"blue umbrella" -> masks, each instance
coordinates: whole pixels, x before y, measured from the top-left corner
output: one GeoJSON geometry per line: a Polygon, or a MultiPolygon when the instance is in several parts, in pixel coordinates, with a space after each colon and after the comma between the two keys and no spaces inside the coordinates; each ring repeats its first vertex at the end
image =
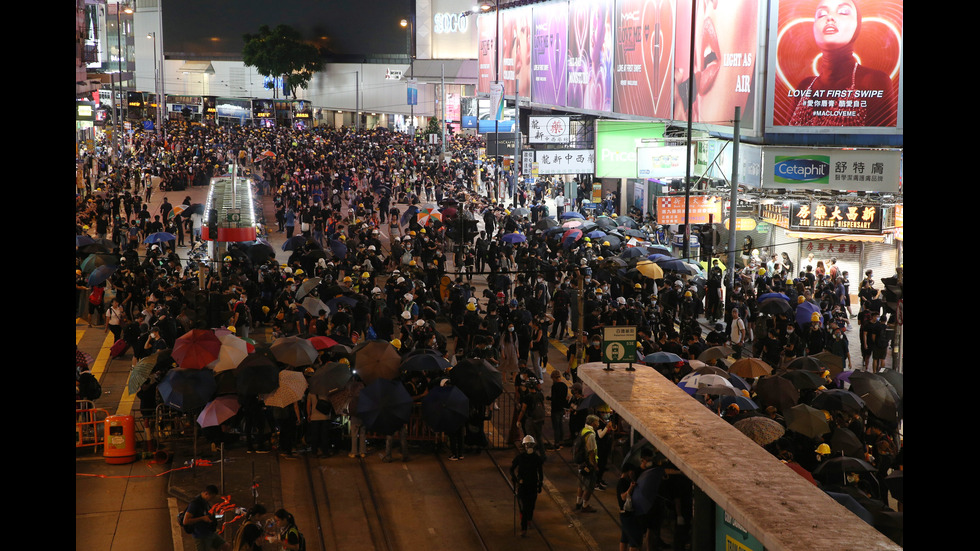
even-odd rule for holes
{"type": "Polygon", "coordinates": [[[870,525],[874,526],[874,518],[872,514],[857,501],[854,497],[849,494],[844,493],[832,492],[827,491],[826,494],[831,497],[862,520],[863,520],[870,525]]]}
{"type": "Polygon", "coordinates": [[[463,392],[454,386],[438,386],[428,392],[421,402],[422,417],[425,422],[433,431],[451,433],[458,431],[466,423],[469,412],[469,399],[463,392]]]}
{"type": "Polygon", "coordinates": [[[325,303],[328,310],[331,314],[335,313],[339,310],[338,305],[343,304],[351,308],[357,304],[357,300],[351,297],[345,296],[340,296],[329,300],[325,303]]]}
{"type": "Polygon", "coordinates": [[[562,239],[562,246],[567,249],[571,248],[573,244],[581,239],[584,235],[582,231],[577,229],[570,229],[563,234],[562,239]]]}
{"type": "Polygon", "coordinates": [[[679,362],[683,360],[677,355],[669,352],[656,352],[648,355],[643,358],[643,362],[646,364],[663,364],[679,362]]]}
{"type": "Polygon", "coordinates": [[[567,211],[561,215],[561,219],[569,219],[573,218],[584,219],[585,217],[580,213],[576,211],[567,211]]]}
{"type": "Polygon", "coordinates": [[[759,296],[757,300],[760,302],[771,299],[781,299],[789,302],[789,297],[783,293],[771,292],[773,293],[765,293],[759,296]]]}
{"type": "Polygon", "coordinates": [[[159,243],[176,240],[176,237],[174,234],[167,232],[156,232],[151,234],[145,239],[143,243],[148,244],[159,243]]]}
{"type": "Polygon", "coordinates": [[[591,239],[599,239],[604,237],[607,235],[604,231],[598,230],[594,230],[585,235],[591,239]]]}
{"type": "Polygon", "coordinates": [[[734,396],[728,396],[727,395],[719,397],[720,407],[722,409],[726,408],[729,404],[734,403],[739,406],[740,411],[753,410],[757,410],[761,408],[752,400],[743,396],[736,395],[734,396]]]}
{"type": "Polygon", "coordinates": [[[336,256],[341,259],[345,258],[348,250],[346,245],[343,241],[339,240],[331,239],[329,245],[329,247],[334,254],[336,256]]]}
{"type": "Polygon", "coordinates": [[[185,412],[194,411],[202,408],[211,400],[217,389],[213,371],[206,369],[194,369],[176,368],[168,371],[158,386],[158,390],[164,403],[185,412]]]}
{"type": "Polygon", "coordinates": [[[96,268],[90,275],[88,281],[89,286],[96,286],[106,281],[119,267],[115,265],[103,265],[96,268]]]}
{"type": "Polygon", "coordinates": [[[410,205],[402,215],[400,221],[402,225],[407,225],[410,221],[415,219],[415,215],[419,212],[419,208],[415,205],[410,205]]]}
{"type": "Polygon", "coordinates": [[[653,253],[648,256],[647,259],[655,263],[662,260],[675,260],[675,258],[667,254],[653,253]]]}
{"type": "Polygon", "coordinates": [[[362,389],[359,395],[357,407],[357,414],[362,420],[366,428],[370,431],[387,435],[395,432],[409,421],[412,413],[413,403],[412,398],[400,381],[379,378],[362,389]]]}
{"type": "Polygon", "coordinates": [[[94,239],[87,235],[76,235],[76,245],[75,243],[76,248],[95,243],[94,239]]]}
{"type": "Polygon", "coordinates": [[[416,354],[406,357],[402,362],[400,368],[402,372],[439,372],[450,368],[451,364],[443,357],[437,353],[426,353],[416,354]]]}
{"type": "Polygon", "coordinates": [[[811,323],[813,313],[817,313],[819,318],[819,323],[823,325],[823,316],[820,310],[820,306],[814,303],[807,301],[798,304],[796,308],[795,320],[799,326],[804,327],[811,323]]]}
{"type": "Polygon", "coordinates": [[[517,232],[505,234],[502,238],[502,240],[507,243],[521,243],[526,242],[526,236],[523,234],[517,232]]]}
{"type": "Polygon", "coordinates": [[[752,389],[750,384],[741,377],[735,374],[729,373],[728,378],[734,388],[738,390],[746,390],[751,392],[752,389]]]}
{"type": "Polygon", "coordinates": [[[307,243],[309,241],[305,235],[295,235],[284,242],[282,246],[282,251],[297,250],[303,248],[307,243]]]}

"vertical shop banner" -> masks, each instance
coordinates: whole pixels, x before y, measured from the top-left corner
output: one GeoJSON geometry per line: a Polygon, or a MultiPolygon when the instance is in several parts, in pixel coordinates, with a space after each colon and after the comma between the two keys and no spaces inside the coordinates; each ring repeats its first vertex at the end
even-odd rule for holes
{"type": "Polygon", "coordinates": [[[567,62],[568,66],[567,107],[601,111],[613,111],[613,79],[614,43],[613,28],[614,5],[612,0],[574,0],[569,4],[568,41],[567,62]]]}
{"type": "Polygon", "coordinates": [[[769,57],[772,64],[772,129],[777,132],[798,132],[800,128],[825,127],[860,129],[874,128],[878,132],[887,127],[901,131],[898,126],[901,107],[899,103],[903,37],[903,0],[839,0],[817,4],[811,1],[781,0],[778,4],[776,33],[771,35],[769,57]]]}
{"type": "Polygon", "coordinates": [[[496,82],[491,84],[490,85],[490,120],[502,121],[503,103],[504,87],[503,83],[496,82]]]}
{"type": "Polygon", "coordinates": [[[615,51],[614,110],[619,113],[669,119],[673,98],[671,87],[672,83],[674,38],[674,0],[618,0],[616,17],[616,46],[615,51]]]}
{"type": "Polygon", "coordinates": [[[504,93],[509,96],[518,96],[530,98],[531,66],[531,21],[532,10],[530,6],[521,8],[502,10],[500,14],[502,18],[501,23],[500,46],[501,79],[504,83],[504,93]]]}
{"type": "Polygon", "coordinates": [[[538,5],[533,7],[533,29],[531,99],[537,103],[560,106],[564,106],[566,101],[567,81],[567,34],[568,12],[567,5],[563,3],[538,5]]]}
{"type": "MultiPolygon", "coordinates": [[[[460,122],[461,118],[460,93],[453,91],[449,91],[447,85],[447,91],[445,101],[445,120],[448,122],[460,122]]],[[[459,86],[454,86],[454,88],[459,88],[459,86]]]]}
{"type": "Polygon", "coordinates": [[[674,64],[676,77],[674,84],[674,120],[687,121],[688,88],[694,85],[691,122],[732,127],[735,106],[741,107],[741,127],[755,129],[755,104],[762,91],[756,92],[756,86],[762,84],[755,81],[756,67],[760,46],[764,41],[759,38],[760,21],[766,21],[760,14],[759,0],[732,0],[724,2],[699,2],[696,12],[694,74],[692,79],[690,74],[690,54],[691,2],[678,2],[674,64]]]}
{"type": "Polygon", "coordinates": [[[478,93],[488,94],[491,90],[491,84],[496,78],[496,29],[498,13],[480,14],[477,19],[479,39],[478,46],[478,76],[477,89],[478,93]]]}
{"type": "Polygon", "coordinates": [[[418,104],[418,79],[406,79],[407,89],[407,105],[413,106],[418,104]]]}

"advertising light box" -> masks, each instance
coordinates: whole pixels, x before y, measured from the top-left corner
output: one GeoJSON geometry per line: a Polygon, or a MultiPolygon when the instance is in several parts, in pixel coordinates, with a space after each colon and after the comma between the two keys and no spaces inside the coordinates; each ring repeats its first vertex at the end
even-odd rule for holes
{"type": "Polygon", "coordinates": [[[518,95],[522,97],[530,98],[531,71],[531,41],[532,11],[530,7],[501,10],[500,35],[500,47],[501,79],[504,83],[504,94],[508,96],[518,95]]]}
{"type": "Polygon", "coordinates": [[[477,59],[478,38],[476,17],[460,15],[472,9],[472,0],[431,0],[431,28],[431,59],[477,59]]]}
{"type": "Polygon", "coordinates": [[[568,4],[569,15],[567,64],[568,68],[567,107],[611,112],[613,108],[613,78],[614,46],[613,28],[614,5],[612,0],[574,0],[568,4]]]}
{"type": "Polygon", "coordinates": [[[732,127],[735,106],[741,107],[741,128],[756,129],[757,105],[763,91],[755,89],[762,82],[757,65],[763,41],[759,36],[759,21],[765,21],[760,12],[759,0],[731,0],[724,2],[712,2],[698,3],[695,25],[695,39],[694,79],[690,74],[690,50],[691,2],[677,2],[677,15],[674,60],[676,79],[674,85],[674,120],[687,121],[688,88],[694,85],[691,122],[720,126],[732,127]]]}
{"type": "Polygon", "coordinates": [[[595,154],[593,150],[540,150],[534,152],[539,175],[580,174],[590,174],[594,172],[595,166],[595,154]]]}
{"type": "Polygon", "coordinates": [[[902,154],[897,150],[845,150],[829,148],[809,148],[765,147],[763,151],[763,187],[791,189],[795,188],[849,191],[897,192],[899,187],[899,174],[902,154]]]}
{"type": "Polygon", "coordinates": [[[671,89],[672,84],[675,16],[673,1],[644,0],[619,0],[617,4],[614,82],[614,108],[617,113],[670,119],[673,96],[671,89]]]}
{"type": "Polygon", "coordinates": [[[637,147],[637,177],[646,179],[653,178],[682,178],[686,176],[686,166],[687,150],[686,146],[662,146],[644,147],[637,147]]]}
{"type": "Polygon", "coordinates": [[[478,75],[477,92],[485,94],[490,94],[490,85],[496,78],[496,14],[481,14],[477,17],[478,31],[478,75]]]}
{"type": "Polygon", "coordinates": [[[903,0],[866,0],[858,4],[848,1],[818,4],[796,0],[781,0],[773,3],[770,19],[776,22],[770,38],[770,74],[774,77],[769,81],[767,130],[772,132],[897,134],[902,132],[901,78],[903,34],[903,0]]]}
{"type": "Polygon", "coordinates": [[[567,3],[537,5],[533,7],[533,40],[531,50],[532,75],[531,86],[531,100],[538,103],[561,106],[565,106],[567,86],[567,30],[568,16],[567,3]]]}
{"type": "Polygon", "coordinates": [[[595,125],[596,131],[596,178],[637,178],[637,148],[654,146],[664,137],[665,123],[610,120],[597,120],[595,125]]]}

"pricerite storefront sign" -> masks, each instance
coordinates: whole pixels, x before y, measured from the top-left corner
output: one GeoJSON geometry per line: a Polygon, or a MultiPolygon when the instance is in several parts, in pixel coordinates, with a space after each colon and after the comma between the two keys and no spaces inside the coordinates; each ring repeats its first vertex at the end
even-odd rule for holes
{"type": "Polygon", "coordinates": [[[763,188],[794,188],[851,191],[898,192],[901,172],[901,150],[873,150],[869,149],[849,150],[826,148],[802,148],[764,147],[763,152],[763,188]]]}
{"type": "Polygon", "coordinates": [[[535,158],[538,165],[539,175],[576,174],[592,174],[595,169],[595,152],[590,149],[570,149],[568,150],[540,150],[535,152],[535,158]]]}
{"type": "Polygon", "coordinates": [[[808,203],[792,203],[790,207],[790,228],[800,230],[811,230],[836,233],[878,233],[882,232],[881,207],[873,204],[850,203],[827,201],[816,201],[808,203]]]}

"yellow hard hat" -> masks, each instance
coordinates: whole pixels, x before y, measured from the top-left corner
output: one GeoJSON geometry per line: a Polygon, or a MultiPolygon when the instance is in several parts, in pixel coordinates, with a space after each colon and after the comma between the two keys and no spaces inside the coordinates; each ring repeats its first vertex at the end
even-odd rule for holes
{"type": "Polygon", "coordinates": [[[831,453],[831,449],[829,445],[825,443],[824,444],[820,444],[816,449],[816,453],[818,453],[822,455],[828,455],[831,453]]]}
{"type": "Polygon", "coordinates": [[[297,269],[295,273],[296,275],[300,275],[304,274],[304,271],[301,269],[297,269]]]}
{"type": "Polygon", "coordinates": [[[603,244],[603,246],[609,246],[611,245],[609,241],[604,241],[603,244]]]}
{"type": "Polygon", "coordinates": [[[692,291],[687,291],[684,293],[684,297],[691,297],[693,296],[691,292],[692,291]]]}
{"type": "Polygon", "coordinates": [[[352,281],[352,279],[350,276],[346,276],[343,278],[343,282],[347,283],[352,281]]]}
{"type": "Polygon", "coordinates": [[[399,339],[395,338],[390,341],[392,345],[396,348],[400,348],[401,346],[401,342],[399,339]]]}
{"type": "Polygon", "coordinates": [[[764,268],[760,268],[757,273],[759,274],[757,275],[765,275],[766,273],[766,269],[764,268]]]}
{"type": "Polygon", "coordinates": [[[363,272],[361,276],[361,278],[366,278],[364,279],[370,278],[370,274],[367,272],[363,272]]]}
{"type": "Polygon", "coordinates": [[[262,306],[262,308],[261,309],[264,314],[268,314],[270,310],[269,306],[262,306]]]}
{"type": "Polygon", "coordinates": [[[814,312],[811,316],[811,322],[819,322],[820,320],[820,315],[816,312],[814,312]]]}
{"type": "Polygon", "coordinates": [[[642,288],[642,285],[640,283],[636,283],[633,288],[640,289],[642,288]]]}
{"type": "Polygon", "coordinates": [[[797,301],[799,302],[797,303],[802,303],[805,301],[805,297],[803,295],[799,295],[797,301]]]}
{"type": "Polygon", "coordinates": [[[411,260],[409,264],[411,266],[416,266],[417,264],[418,263],[414,260],[411,260]]]}
{"type": "Polygon", "coordinates": [[[468,303],[466,307],[468,311],[475,311],[476,309],[476,308],[475,304],[471,303],[468,303]]]}

